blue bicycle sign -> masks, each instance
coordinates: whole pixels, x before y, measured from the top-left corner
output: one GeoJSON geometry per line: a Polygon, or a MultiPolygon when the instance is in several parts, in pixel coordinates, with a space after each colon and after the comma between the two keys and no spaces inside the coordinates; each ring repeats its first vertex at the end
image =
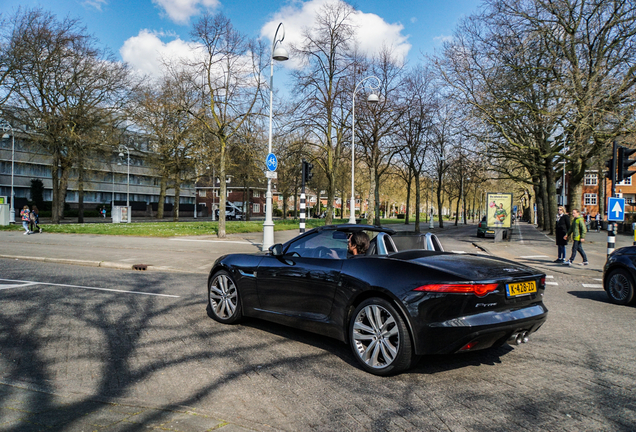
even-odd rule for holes
{"type": "Polygon", "coordinates": [[[266,163],[267,168],[271,171],[276,171],[278,163],[276,156],[272,153],[267,154],[266,163]]]}

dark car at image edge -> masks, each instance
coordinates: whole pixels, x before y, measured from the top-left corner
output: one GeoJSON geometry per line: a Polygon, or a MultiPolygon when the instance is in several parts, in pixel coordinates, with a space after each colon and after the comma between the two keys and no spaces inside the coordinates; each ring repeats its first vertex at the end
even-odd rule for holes
{"type": "Polygon", "coordinates": [[[521,344],[546,321],[548,311],[542,302],[545,289],[545,275],[537,270],[505,259],[475,254],[445,253],[438,239],[429,232],[419,242],[382,227],[347,224],[321,227],[311,230],[285,243],[272,246],[268,253],[225,255],[215,262],[208,278],[208,314],[220,323],[232,324],[247,316],[267,320],[332,337],[349,344],[356,359],[364,370],[377,375],[389,375],[408,369],[423,355],[460,353],[496,347],[509,343],[521,344]],[[372,240],[367,254],[353,257],[347,255],[347,238],[356,231],[365,231],[372,240]],[[417,245],[417,249],[397,250],[402,248],[417,245]]]}
{"type": "Polygon", "coordinates": [[[608,258],[603,270],[603,286],[611,302],[620,305],[636,304],[635,284],[636,276],[636,246],[629,246],[615,250],[608,258]]]}

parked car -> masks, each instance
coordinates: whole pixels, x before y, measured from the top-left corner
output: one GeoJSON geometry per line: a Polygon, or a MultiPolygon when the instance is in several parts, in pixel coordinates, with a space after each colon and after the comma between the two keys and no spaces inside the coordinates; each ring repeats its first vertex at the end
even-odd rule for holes
{"type": "MultiPolygon", "coordinates": [[[[229,202],[226,206],[225,217],[226,215],[226,220],[244,220],[243,214],[240,208],[230,203],[229,202]]],[[[217,208],[215,211],[215,216],[218,221],[219,215],[219,211],[217,208]]]]}
{"type": "Polygon", "coordinates": [[[219,322],[229,324],[238,322],[244,316],[256,317],[328,336],[349,344],[356,359],[364,370],[377,375],[389,375],[408,369],[423,355],[467,352],[501,346],[507,342],[521,344],[545,322],[548,312],[542,301],[545,288],[545,275],[539,271],[501,258],[472,254],[457,254],[444,252],[438,239],[430,232],[423,240],[401,238],[399,244],[405,241],[423,245],[423,248],[398,251],[392,236],[397,234],[392,230],[376,226],[344,224],[313,229],[285,243],[272,246],[268,253],[226,255],[216,260],[208,277],[208,314],[219,322]],[[371,239],[367,254],[347,258],[347,238],[356,231],[364,231],[371,239]]]}
{"type": "Polygon", "coordinates": [[[487,217],[485,216],[484,215],[478,225],[477,232],[477,237],[483,237],[490,236],[494,237],[495,236],[495,232],[494,228],[490,227],[489,229],[487,226],[487,217]]]}
{"type": "Polygon", "coordinates": [[[603,286],[608,295],[610,301],[616,304],[625,305],[636,303],[635,287],[636,273],[636,246],[628,246],[614,251],[608,258],[604,267],[603,274],[603,286]]]}

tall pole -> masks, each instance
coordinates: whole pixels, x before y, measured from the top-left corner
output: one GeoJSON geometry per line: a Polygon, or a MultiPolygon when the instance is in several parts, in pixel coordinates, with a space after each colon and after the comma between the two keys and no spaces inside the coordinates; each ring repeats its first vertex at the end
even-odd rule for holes
{"type": "MultiPolygon", "coordinates": [[[[361,80],[355,87],[352,97],[352,117],[351,160],[351,190],[350,213],[349,224],[356,224],[355,211],[355,96],[360,85],[369,79],[375,79],[377,82],[377,87],[370,87],[373,89],[378,89],[382,82],[375,76],[370,76],[361,80]]],[[[368,97],[368,102],[377,102],[378,100],[377,96],[372,94],[368,97]]]]}
{"type": "Polygon", "coordinates": [[[10,206],[10,223],[15,223],[14,195],[14,174],[15,152],[15,136],[14,129],[8,121],[4,120],[3,119],[2,126],[3,131],[10,131],[12,142],[12,149],[11,172],[11,183],[10,198],[9,202],[10,206]]]}
{"type": "MultiPolygon", "coordinates": [[[[282,21],[278,26],[273,39],[272,44],[270,62],[270,101],[269,124],[268,155],[272,153],[272,139],[273,129],[272,125],[273,111],[273,79],[274,73],[273,60],[283,61],[288,59],[287,52],[279,48],[280,52],[276,50],[276,43],[284,41],[285,31],[282,21]],[[278,33],[282,26],[282,36],[278,40],[278,33]]],[[[272,202],[271,177],[268,177],[266,199],[266,217],[263,226],[263,239],[262,250],[268,250],[274,243],[274,230],[272,202]]]]}
{"type": "Polygon", "coordinates": [[[123,157],[123,153],[122,149],[126,149],[127,163],[127,198],[126,203],[128,219],[127,222],[130,222],[131,217],[131,213],[129,207],[129,195],[130,187],[129,189],[130,184],[129,180],[130,174],[130,156],[129,149],[126,145],[120,144],[119,147],[119,157],[123,157]]]}

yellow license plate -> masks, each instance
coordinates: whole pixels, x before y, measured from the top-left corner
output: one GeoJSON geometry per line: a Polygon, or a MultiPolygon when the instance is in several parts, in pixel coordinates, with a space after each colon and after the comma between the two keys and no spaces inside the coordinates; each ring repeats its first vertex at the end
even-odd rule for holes
{"type": "Polygon", "coordinates": [[[519,296],[533,293],[537,292],[536,281],[526,281],[528,282],[523,282],[507,284],[506,289],[507,287],[507,293],[509,297],[519,296]]]}

